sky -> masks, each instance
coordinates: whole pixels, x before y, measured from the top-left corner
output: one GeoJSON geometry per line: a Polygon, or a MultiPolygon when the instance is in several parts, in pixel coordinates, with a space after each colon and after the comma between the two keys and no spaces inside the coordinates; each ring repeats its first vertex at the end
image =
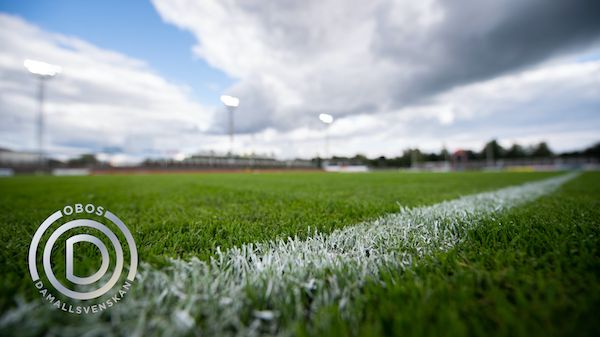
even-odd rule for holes
{"type": "Polygon", "coordinates": [[[62,66],[63,72],[47,82],[45,106],[45,151],[60,159],[92,151],[117,164],[150,157],[182,158],[195,152],[228,152],[227,115],[218,98],[222,93],[240,97],[240,106],[235,112],[235,153],[271,154],[281,158],[306,158],[326,154],[325,137],[329,138],[329,153],[335,155],[397,156],[410,146],[429,151],[468,148],[478,150],[491,138],[508,147],[515,141],[526,145],[546,140],[554,151],[578,150],[600,140],[600,25],[600,2],[592,0],[546,1],[541,0],[457,1],[428,0],[418,1],[382,0],[224,1],[165,0],[141,1],[0,1],[0,6],[0,147],[23,151],[36,151],[37,79],[27,73],[22,60],[29,58],[62,66]],[[319,113],[333,114],[335,122],[327,127],[318,120],[319,113]]]}

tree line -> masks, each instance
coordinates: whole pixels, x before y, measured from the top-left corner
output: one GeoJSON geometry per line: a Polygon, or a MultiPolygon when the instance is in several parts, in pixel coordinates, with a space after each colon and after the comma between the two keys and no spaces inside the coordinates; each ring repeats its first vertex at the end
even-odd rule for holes
{"type": "MultiPolygon", "coordinates": [[[[463,150],[450,154],[445,147],[439,152],[423,152],[417,148],[404,150],[401,156],[389,157],[382,156],[375,158],[368,158],[364,155],[358,154],[353,157],[348,157],[332,156],[331,162],[343,162],[355,164],[364,164],[375,168],[390,167],[409,167],[414,163],[444,161],[451,161],[461,156],[461,160],[491,160],[516,159],[551,158],[566,158],[583,157],[600,159],[600,142],[593,145],[580,151],[557,153],[553,152],[546,142],[542,142],[528,146],[523,146],[516,143],[506,148],[502,147],[496,140],[490,140],[480,151],[468,150],[463,150]]],[[[316,158],[312,161],[322,162],[322,158],[316,158]]]]}

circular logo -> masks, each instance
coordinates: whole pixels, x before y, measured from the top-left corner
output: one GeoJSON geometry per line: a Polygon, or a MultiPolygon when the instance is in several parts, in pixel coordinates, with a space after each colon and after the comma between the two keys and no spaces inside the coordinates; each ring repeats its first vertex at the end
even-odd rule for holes
{"type": "Polygon", "coordinates": [[[30,246],[28,259],[30,274],[35,286],[43,298],[56,307],[64,311],[77,314],[97,313],[111,307],[120,301],[129,290],[136,277],[138,260],[137,251],[134,239],[127,227],[118,217],[103,207],[90,204],[76,204],[67,206],[52,214],[42,223],[35,233],[30,246]],[[77,263],[81,264],[84,270],[96,270],[90,275],[76,275],[77,263]],[[54,227],[54,223],[60,223],[63,217],[76,218],[54,227]],[[59,296],[44,284],[46,280],[62,296],[59,296]],[[80,248],[82,253],[75,252],[82,243],[87,243],[87,247],[80,248]],[[99,264],[93,259],[100,260],[99,268],[94,267],[99,264]],[[96,221],[90,217],[99,218],[103,221],[96,221]],[[119,288],[111,292],[120,283],[119,288]],[[40,244],[45,237],[45,244],[40,244]],[[109,227],[116,229],[115,233],[109,227]],[[40,270],[44,277],[40,277],[40,270]],[[124,251],[128,252],[126,258],[124,251]]]}

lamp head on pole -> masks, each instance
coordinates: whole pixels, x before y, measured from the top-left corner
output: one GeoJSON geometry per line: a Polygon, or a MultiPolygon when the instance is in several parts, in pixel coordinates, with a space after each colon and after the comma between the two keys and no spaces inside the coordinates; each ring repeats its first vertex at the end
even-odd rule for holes
{"type": "Polygon", "coordinates": [[[326,124],[330,124],[333,123],[334,119],[334,118],[332,115],[323,113],[319,115],[319,117],[320,121],[326,124]]]}
{"type": "Polygon", "coordinates": [[[26,59],[24,62],[24,67],[31,73],[45,78],[57,76],[63,69],[59,66],[49,64],[45,62],[26,59]]]}
{"type": "Polygon", "coordinates": [[[223,95],[219,97],[221,101],[226,107],[231,108],[237,108],[239,105],[240,100],[236,97],[227,95],[223,95]]]}

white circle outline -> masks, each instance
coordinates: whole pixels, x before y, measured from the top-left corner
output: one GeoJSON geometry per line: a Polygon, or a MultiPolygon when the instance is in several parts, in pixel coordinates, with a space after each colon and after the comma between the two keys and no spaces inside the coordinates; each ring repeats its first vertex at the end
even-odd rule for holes
{"type": "Polygon", "coordinates": [[[43,254],[43,264],[44,270],[50,282],[58,291],[67,296],[75,299],[84,300],[93,299],[101,296],[110,290],[119,280],[123,267],[123,252],[119,241],[115,234],[102,224],[96,221],[88,219],[78,219],[67,222],[54,231],[46,243],[43,254]],[[117,262],[113,274],[107,283],[99,289],[89,292],[79,292],[71,290],[63,286],[56,278],[51,268],[50,258],[52,247],[59,236],[68,230],[77,227],[89,227],[97,229],[107,235],[115,248],[117,262]]]}

